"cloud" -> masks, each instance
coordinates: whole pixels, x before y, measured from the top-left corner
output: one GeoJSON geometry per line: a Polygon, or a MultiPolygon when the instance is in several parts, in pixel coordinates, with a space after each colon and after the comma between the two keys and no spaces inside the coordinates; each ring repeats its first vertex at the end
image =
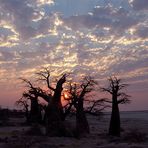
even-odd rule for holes
{"type": "Polygon", "coordinates": [[[5,13],[7,13],[8,16],[11,16],[11,20],[8,21],[13,24],[14,28],[19,32],[20,36],[22,39],[26,39],[31,36],[34,35],[34,30],[30,25],[30,24],[32,20],[33,19],[37,17],[38,12],[32,8],[33,7],[27,5],[28,3],[28,1],[26,0],[21,1],[19,0],[1,0],[0,3],[2,12],[5,13]]]}
{"type": "Polygon", "coordinates": [[[148,27],[141,27],[136,30],[136,35],[139,36],[139,37],[144,39],[148,38],[148,27]]]}
{"type": "Polygon", "coordinates": [[[55,4],[53,0],[22,0],[24,1],[16,0],[1,0],[0,3],[1,6],[0,9],[2,11],[1,15],[0,15],[3,21],[5,21],[13,26],[14,30],[19,34],[19,38],[25,41],[40,35],[44,34],[48,34],[52,32],[52,31],[56,32],[56,27],[59,25],[60,21],[58,13],[51,13],[47,15],[45,12],[45,10],[44,6],[51,5],[55,4]]]}
{"type": "Polygon", "coordinates": [[[136,60],[136,57],[134,62],[134,59],[133,61],[131,56],[131,58],[129,57],[128,59],[124,57],[122,60],[123,61],[119,61],[115,64],[117,65],[112,66],[112,71],[117,72],[122,72],[126,73],[131,72],[137,69],[140,69],[142,67],[147,67],[148,58],[147,57],[139,59],[140,60],[136,60]]]}
{"type": "Polygon", "coordinates": [[[134,14],[128,15],[131,13],[123,8],[118,8],[118,9],[111,6],[105,6],[107,7],[102,6],[104,7],[98,7],[94,8],[91,14],[75,16],[70,16],[72,17],[67,18],[64,20],[65,24],[72,28],[78,30],[76,29],[80,30],[80,29],[85,27],[91,29],[95,28],[100,29],[108,28],[109,31],[117,35],[122,35],[125,31],[133,26],[137,26],[135,25],[138,24],[139,20],[139,18],[135,17],[134,14]]]}
{"type": "Polygon", "coordinates": [[[8,22],[12,24],[14,28],[19,34],[20,39],[25,40],[27,40],[41,33],[43,33],[47,32],[47,26],[50,27],[49,24],[51,24],[48,19],[49,18],[44,18],[44,13],[40,7],[41,6],[47,4],[49,5],[55,3],[51,0],[31,0],[33,1],[25,0],[1,0],[0,3],[1,6],[0,9],[2,11],[1,16],[4,21],[4,18],[8,22]],[[5,14],[5,18],[4,16],[5,14]],[[46,27],[45,25],[46,23],[46,27]]]}
{"type": "Polygon", "coordinates": [[[55,74],[59,74],[63,72],[74,72],[74,75],[81,76],[85,74],[89,74],[102,81],[107,77],[113,74],[129,79],[133,82],[139,78],[143,80],[145,79],[147,72],[146,68],[148,63],[147,54],[147,15],[145,11],[140,11],[132,6],[128,5],[126,0],[124,2],[112,0],[107,2],[98,0],[88,0],[72,1],[72,3],[66,3],[70,0],[62,1],[55,0],[53,5],[53,1],[43,0],[0,0],[1,20],[0,21],[0,63],[2,74],[0,77],[5,85],[13,80],[13,85],[17,83],[16,79],[21,76],[28,78],[30,78],[35,71],[45,66],[50,67],[55,70],[55,74]],[[78,4],[83,4],[72,10],[70,9],[78,4]],[[84,7],[89,3],[91,5],[84,7]]]}
{"type": "Polygon", "coordinates": [[[37,1],[38,6],[39,5],[47,5],[48,4],[49,5],[54,4],[54,0],[34,0],[37,1]]]}
{"type": "Polygon", "coordinates": [[[15,56],[13,52],[11,52],[3,50],[4,51],[0,51],[0,60],[3,61],[12,61],[15,56]]]}
{"type": "MultiPolygon", "coordinates": [[[[25,40],[29,40],[27,39],[33,38],[42,34],[48,34],[52,32],[57,32],[56,29],[57,20],[63,20],[67,26],[68,26],[74,29],[79,29],[84,27],[87,28],[91,29],[96,27],[100,29],[105,28],[103,27],[109,28],[111,32],[117,35],[123,34],[125,30],[137,24],[139,20],[139,19],[132,14],[131,16],[130,12],[126,9],[121,7],[117,8],[113,7],[112,5],[95,7],[91,12],[92,13],[81,15],[73,16],[66,18],[64,18],[65,14],[61,17],[58,13],[54,12],[46,13],[46,9],[42,5],[48,6],[46,5],[53,5],[55,3],[58,4],[58,1],[54,2],[53,0],[26,0],[22,1],[16,0],[1,0],[0,3],[1,4],[2,16],[6,16],[5,20],[9,21],[13,26],[14,28],[19,34],[20,39],[25,40]]],[[[82,0],[81,3],[85,3],[82,0]]],[[[75,4],[79,2],[74,2],[74,4],[75,4]]],[[[91,2],[88,0],[87,3],[91,2]]],[[[66,3],[61,3],[66,5],[66,3]]],[[[56,5],[55,5],[56,8],[58,6],[56,5]]]]}
{"type": "Polygon", "coordinates": [[[148,10],[148,1],[146,0],[130,0],[131,6],[132,4],[133,9],[138,10],[148,10]]]}

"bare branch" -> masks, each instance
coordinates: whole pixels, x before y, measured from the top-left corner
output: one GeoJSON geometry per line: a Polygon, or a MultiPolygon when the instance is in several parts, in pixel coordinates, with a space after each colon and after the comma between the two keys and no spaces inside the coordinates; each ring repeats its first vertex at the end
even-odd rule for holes
{"type": "Polygon", "coordinates": [[[107,92],[111,94],[113,93],[111,89],[109,88],[105,88],[101,87],[100,90],[103,92],[107,92]]]}
{"type": "Polygon", "coordinates": [[[45,81],[47,85],[47,86],[50,90],[55,91],[55,89],[54,88],[50,86],[50,71],[46,68],[43,69],[45,70],[40,70],[42,71],[35,73],[39,76],[41,77],[37,79],[43,81],[45,81]]]}
{"type": "Polygon", "coordinates": [[[24,78],[18,78],[27,84],[27,87],[32,88],[34,88],[33,84],[31,83],[32,82],[24,78]]]}
{"type": "Polygon", "coordinates": [[[132,97],[124,93],[122,93],[121,97],[118,101],[118,104],[127,104],[131,102],[129,98],[132,97]]]}

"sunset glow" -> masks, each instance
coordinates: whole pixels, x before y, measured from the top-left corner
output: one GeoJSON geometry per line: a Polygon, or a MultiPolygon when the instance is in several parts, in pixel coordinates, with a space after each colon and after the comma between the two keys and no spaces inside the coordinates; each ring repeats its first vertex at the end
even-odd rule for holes
{"type": "MultiPolygon", "coordinates": [[[[108,77],[112,75],[116,75],[130,84],[127,91],[132,97],[132,104],[122,108],[124,110],[144,110],[148,109],[148,99],[147,101],[148,91],[148,0],[142,0],[141,4],[139,0],[112,0],[108,1],[104,0],[31,0],[0,0],[0,95],[0,106],[13,107],[16,100],[18,99],[25,88],[18,79],[23,77],[34,81],[35,76],[34,74],[43,67],[51,67],[53,77],[65,73],[72,73],[73,78],[78,79],[84,75],[91,75],[97,80],[100,86],[105,85],[108,77]]],[[[68,94],[64,93],[65,98],[68,98],[68,94]]]]}

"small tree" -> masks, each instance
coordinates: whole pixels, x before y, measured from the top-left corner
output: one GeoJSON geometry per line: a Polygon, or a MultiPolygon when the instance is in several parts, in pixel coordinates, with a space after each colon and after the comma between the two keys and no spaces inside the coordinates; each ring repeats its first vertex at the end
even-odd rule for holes
{"type": "Polygon", "coordinates": [[[24,112],[25,112],[26,121],[28,124],[29,120],[29,108],[28,99],[21,97],[23,98],[21,98],[15,102],[15,105],[18,106],[22,107],[24,112]]]}
{"type": "Polygon", "coordinates": [[[31,103],[30,110],[29,118],[30,122],[36,122],[40,123],[42,119],[41,115],[41,111],[40,106],[38,102],[38,97],[39,97],[37,93],[33,93],[31,88],[30,90],[27,91],[29,92],[24,92],[23,95],[23,97],[29,100],[30,100],[31,103]]]}
{"type": "Polygon", "coordinates": [[[23,93],[22,98],[24,98],[24,100],[29,100],[30,102],[30,107],[29,118],[29,122],[36,122],[40,123],[42,122],[41,109],[40,104],[38,102],[38,98],[40,97],[47,96],[43,98],[46,102],[49,99],[44,91],[39,87],[35,87],[32,82],[26,79],[21,78],[22,81],[23,79],[23,83],[24,81],[27,85],[28,90],[23,93]]]}
{"type": "Polygon", "coordinates": [[[108,79],[109,83],[108,87],[102,88],[101,89],[102,91],[107,92],[112,95],[112,99],[111,101],[107,100],[105,100],[106,102],[111,103],[112,103],[112,110],[110,123],[109,130],[109,135],[116,136],[120,136],[120,116],[119,109],[118,105],[121,104],[129,103],[130,102],[129,97],[131,96],[129,96],[125,93],[120,90],[122,90],[127,86],[129,85],[122,83],[121,79],[119,79],[116,77],[111,77],[108,79]]]}

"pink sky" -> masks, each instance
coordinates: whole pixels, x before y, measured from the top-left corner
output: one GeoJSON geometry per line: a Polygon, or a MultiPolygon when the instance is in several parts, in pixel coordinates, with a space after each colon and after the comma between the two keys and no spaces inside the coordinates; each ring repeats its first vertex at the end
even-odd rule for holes
{"type": "Polygon", "coordinates": [[[1,0],[0,3],[0,60],[0,106],[13,106],[16,99],[20,97],[24,88],[19,86],[21,85],[17,78],[23,77],[29,79],[34,79],[34,73],[43,67],[49,67],[53,71],[53,75],[58,75],[65,72],[71,72],[77,77],[84,75],[89,75],[97,79],[99,83],[103,84],[108,77],[112,75],[118,76],[131,85],[127,91],[132,97],[132,103],[121,107],[121,109],[130,110],[142,110],[148,108],[148,103],[147,99],[148,93],[148,21],[148,0],[112,0],[108,1],[104,0],[52,0],[21,0],[1,0]]]}

